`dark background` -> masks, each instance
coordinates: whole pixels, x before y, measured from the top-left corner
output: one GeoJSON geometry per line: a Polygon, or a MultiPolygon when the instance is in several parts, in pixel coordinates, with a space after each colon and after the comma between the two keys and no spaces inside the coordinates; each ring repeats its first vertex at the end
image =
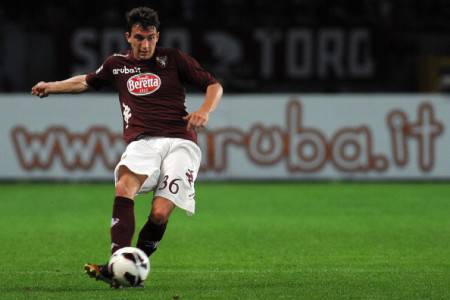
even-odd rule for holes
{"type": "Polygon", "coordinates": [[[159,11],[161,22],[161,46],[179,47],[190,54],[222,81],[227,93],[318,92],[428,92],[446,91],[449,79],[446,75],[450,70],[450,0],[365,0],[357,1],[335,0],[274,0],[244,1],[230,0],[208,1],[200,0],[156,1],[66,1],[56,2],[46,0],[24,4],[20,7],[12,1],[0,3],[0,92],[28,92],[35,82],[57,80],[95,70],[111,52],[126,50],[124,16],[126,11],[136,6],[149,6],[159,11]]]}

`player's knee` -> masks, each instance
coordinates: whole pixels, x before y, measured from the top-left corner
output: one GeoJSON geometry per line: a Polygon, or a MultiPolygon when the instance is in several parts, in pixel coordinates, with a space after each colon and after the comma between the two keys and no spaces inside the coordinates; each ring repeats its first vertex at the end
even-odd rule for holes
{"type": "Polygon", "coordinates": [[[157,208],[153,208],[151,212],[150,218],[154,223],[159,225],[167,223],[169,216],[169,215],[165,210],[157,208]]]}
{"type": "Polygon", "coordinates": [[[116,184],[115,188],[115,192],[116,196],[124,197],[128,198],[133,199],[135,195],[134,194],[133,190],[122,180],[119,180],[116,184]]]}

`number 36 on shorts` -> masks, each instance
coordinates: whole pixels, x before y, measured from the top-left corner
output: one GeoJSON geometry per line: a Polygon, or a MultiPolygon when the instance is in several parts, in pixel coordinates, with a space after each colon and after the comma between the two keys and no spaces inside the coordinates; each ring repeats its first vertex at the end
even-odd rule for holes
{"type": "Polygon", "coordinates": [[[159,187],[158,190],[163,190],[167,188],[173,194],[177,194],[180,188],[177,182],[183,180],[179,178],[178,178],[171,180],[169,180],[169,176],[167,175],[166,174],[163,178],[162,182],[161,182],[159,187]]]}

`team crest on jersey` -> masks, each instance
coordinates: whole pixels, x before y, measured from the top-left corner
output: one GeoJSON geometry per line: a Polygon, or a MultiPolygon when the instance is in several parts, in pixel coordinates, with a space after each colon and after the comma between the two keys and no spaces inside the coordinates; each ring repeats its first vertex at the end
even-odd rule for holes
{"type": "Polygon", "coordinates": [[[155,74],[151,73],[144,73],[142,74],[138,74],[133,76],[128,79],[127,84],[128,91],[133,95],[141,96],[151,94],[159,89],[161,85],[161,80],[159,76],[155,74]]]}
{"type": "Polygon", "coordinates": [[[166,56],[158,56],[157,55],[156,60],[158,64],[161,68],[165,68],[167,65],[168,57],[166,56]]]}

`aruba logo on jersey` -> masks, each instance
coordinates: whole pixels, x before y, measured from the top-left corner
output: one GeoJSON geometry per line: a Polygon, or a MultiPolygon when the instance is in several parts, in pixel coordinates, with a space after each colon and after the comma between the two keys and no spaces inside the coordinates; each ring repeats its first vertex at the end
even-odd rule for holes
{"type": "Polygon", "coordinates": [[[132,94],[137,96],[141,96],[151,94],[158,90],[161,85],[161,81],[160,77],[155,74],[151,73],[145,73],[139,74],[133,76],[128,79],[127,84],[128,91],[132,94]]]}

